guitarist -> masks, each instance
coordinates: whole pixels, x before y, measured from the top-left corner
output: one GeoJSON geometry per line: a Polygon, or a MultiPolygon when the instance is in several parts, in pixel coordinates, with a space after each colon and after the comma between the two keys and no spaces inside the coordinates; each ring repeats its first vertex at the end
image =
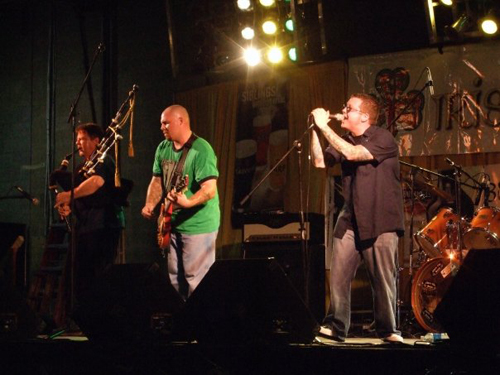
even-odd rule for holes
{"type": "Polygon", "coordinates": [[[170,218],[168,213],[163,212],[165,219],[170,220],[170,244],[166,248],[170,281],[174,287],[185,300],[190,296],[215,261],[216,239],[220,223],[219,199],[217,189],[217,179],[219,175],[216,156],[208,141],[194,135],[191,129],[189,115],[186,109],[179,105],[172,105],[165,109],[161,115],[161,129],[166,139],[160,143],[156,150],[153,168],[153,176],[148,188],[145,205],[142,210],[142,216],[149,220],[154,218],[154,209],[163,198],[163,205],[167,206],[170,201],[173,205],[173,212],[170,218]],[[187,176],[187,189],[174,189],[179,180],[187,176]],[[187,151],[181,172],[176,170],[183,153],[187,151]]]}

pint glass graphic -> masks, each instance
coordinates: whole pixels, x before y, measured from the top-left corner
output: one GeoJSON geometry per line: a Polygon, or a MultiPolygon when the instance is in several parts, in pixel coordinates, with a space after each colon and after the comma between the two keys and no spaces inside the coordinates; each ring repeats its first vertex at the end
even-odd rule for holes
{"type": "MultiPolygon", "coordinates": [[[[233,207],[239,208],[239,203],[250,191],[252,187],[252,182],[256,167],[256,153],[258,149],[257,141],[250,139],[244,139],[236,143],[236,152],[235,169],[234,184],[233,207]]],[[[247,200],[245,207],[250,203],[247,200]]]]}
{"type": "Polygon", "coordinates": [[[253,137],[256,142],[257,146],[256,155],[256,165],[261,166],[266,165],[267,161],[267,156],[269,144],[269,136],[271,129],[271,117],[267,114],[261,114],[254,117],[253,122],[253,137]]]}
{"type": "MultiPolygon", "coordinates": [[[[269,139],[269,168],[272,168],[283,156],[286,152],[288,148],[288,130],[279,130],[271,133],[269,139]]],[[[283,160],[269,176],[269,186],[271,190],[276,191],[282,191],[284,188],[286,180],[286,160],[283,160]]]]}

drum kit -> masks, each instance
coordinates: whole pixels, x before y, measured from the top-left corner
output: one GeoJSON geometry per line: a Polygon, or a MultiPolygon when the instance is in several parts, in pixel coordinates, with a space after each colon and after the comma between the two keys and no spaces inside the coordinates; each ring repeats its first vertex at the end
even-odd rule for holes
{"type": "Polygon", "coordinates": [[[485,177],[481,183],[469,175],[459,166],[448,160],[455,170],[454,176],[455,192],[461,192],[461,186],[465,185],[477,190],[475,204],[477,208],[470,222],[460,214],[461,207],[460,200],[441,190],[428,181],[416,181],[415,174],[421,171],[435,175],[448,180],[450,177],[401,161],[400,163],[411,167],[410,177],[405,179],[410,184],[412,192],[411,196],[414,201],[413,188],[417,188],[449,202],[455,200],[455,209],[448,207],[441,207],[437,213],[424,227],[417,231],[413,232],[413,210],[410,225],[410,233],[414,235],[410,242],[410,263],[411,311],[419,325],[428,332],[443,332],[441,325],[434,317],[434,311],[441,301],[453,280],[469,250],[500,248],[500,209],[488,205],[495,197],[495,193],[489,189],[492,184],[485,177]],[[412,274],[413,242],[419,246],[419,259],[424,259],[418,266],[415,275],[412,274]],[[461,180],[461,174],[466,174],[469,181],[473,181],[474,185],[464,184],[461,180]],[[482,197],[482,206],[480,203],[482,197]]]}

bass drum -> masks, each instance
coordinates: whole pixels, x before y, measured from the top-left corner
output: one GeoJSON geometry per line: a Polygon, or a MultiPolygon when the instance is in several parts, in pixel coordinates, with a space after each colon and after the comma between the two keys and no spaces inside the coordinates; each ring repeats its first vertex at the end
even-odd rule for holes
{"type": "Polygon", "coordinates": [[[429,332],[443,332],[441,325],[434,318],[434,311],[439,304],[450,285],[453,279],[452,266],[448,258],[435,258],[428,261],[422,265],[415,275],[412,285],[412,290],[411,301],[413,312],[420,326],[429,332]]]}
{"type": "Polygon", "coordinates": [[[471,228],[464,233],[463,240],[465,246],[470,249],[485,249],[500,248],[500,210],[494,207],[482,207],[477,210],[473,219],[471,222],[471,228]]]}

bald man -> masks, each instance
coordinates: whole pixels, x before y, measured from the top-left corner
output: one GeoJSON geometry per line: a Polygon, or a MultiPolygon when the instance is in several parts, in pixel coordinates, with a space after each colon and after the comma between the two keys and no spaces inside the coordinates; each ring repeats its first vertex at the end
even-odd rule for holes
{"type": "Polygon", "coordinates": [[[145,205],[142,210],[142,216],[149,220],[155,218],[154,209],[163,198],[173,203],[174,211],[171,218],[171,233],[170,244],[167,248],[168,271],[171,283],[185,301],[190,296],[215,261],[216,239],[220,223],[219,199],[217,189],[217,179],[219,175],[216,155],[208,142],[194,134],[191,129],[189,115],[186,109],[178,104],[167,107],[162,113],[160,121],[165,140],[160,143],[156,150],[153,168],[153,176],[148,188],[145,205]],[[189,149],[182,170],[182,176],[188,175],[188,185],[186,190],[177,191],[172,188],[176,185],[174,173],[185,148],[189,149]]]}

